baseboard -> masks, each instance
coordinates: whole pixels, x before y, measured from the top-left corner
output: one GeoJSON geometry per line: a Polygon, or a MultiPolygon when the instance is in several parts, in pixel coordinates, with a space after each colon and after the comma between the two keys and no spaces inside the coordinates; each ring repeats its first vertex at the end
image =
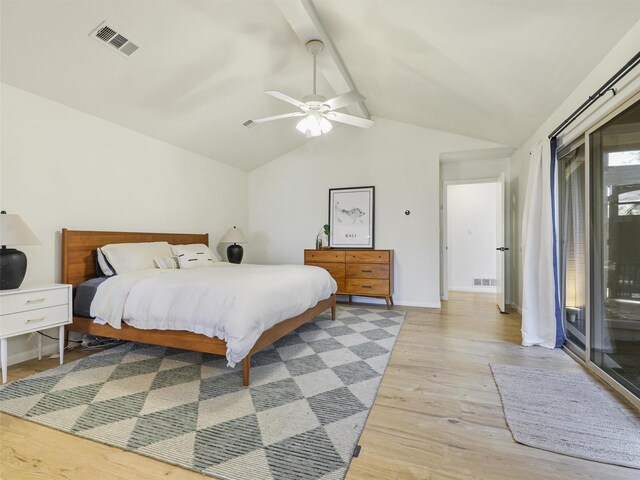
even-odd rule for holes
{"type": "MultiPolygon", "coordinates": [[[[418,302],[407,300],[398,299],[394,298],[394,305],[397,306],[416,307],[431,308],[441,308],[440,302],[435,303],[433,302],[418,302]]],[[[362,303],[363,304],[367,304],[386,305],[386,301],[384,299],[373,297],[368,297],[352,296],[352,300],[354,304],[362,303]]],[[[348,297],[345,295],[338,295],[338,302],[348,297]]]]}
{"type": "MultiPolygon", "coordinates": [[[[37,349],[33,348],[26,350],[9,355],[8,354],[7,365],[9,366],[20,363],[30,360],[38,358],[37,349]]],[[[53,354],[58,353],[58,343],[52,344],[47,345],[43,344],[42,349],[42,358],[53,354]]]]}
{"type": "Polygon", "coordinates": [[[520,306],[516,304],[510,304],[510,307],[514,309],[515,311],[521,315],[522,315],[522,310],[520,306]]]}
{"type": "Polygon", "coordinates": [[[395,301],[394,299],[394,303],[399,306],[416,307],[441,309],[441,302],[434,303],[430,302],[419,302],[399,300],[395,301]]]}
{"type": "Polygon", "coordinates": [[[449,287],[449,291],[464,292],[489,293],[497,293],[495,287],[449,287]]]}
{"type": "MultiPolygon", "coordinates": [[[[9,366],[38,358],[37,348],[29,342],[30,348],[21,351],[8,354],[7,365],[9,366]]],[[[50,355],[59,353],[58,350],[58,340],[54,341],[43,337],[42,348],[42,356],[43,358],[50,355]]],[[[74,332],[70,332],[69,337],[70,340],[78,340],[82,338],[82,335],[74,332]]],[[[8,351],[11,352],[11,338],[8,338],[8,351]]]]}

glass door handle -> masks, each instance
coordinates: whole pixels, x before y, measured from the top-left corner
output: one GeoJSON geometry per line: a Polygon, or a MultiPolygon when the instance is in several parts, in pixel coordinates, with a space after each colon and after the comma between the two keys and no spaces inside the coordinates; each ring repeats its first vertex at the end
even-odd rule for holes
{"type": "Polygon", "coordinates": [[[499,247],[495,249],[498,251],[507,251],[510,249],[507,247],[499,247]]]}

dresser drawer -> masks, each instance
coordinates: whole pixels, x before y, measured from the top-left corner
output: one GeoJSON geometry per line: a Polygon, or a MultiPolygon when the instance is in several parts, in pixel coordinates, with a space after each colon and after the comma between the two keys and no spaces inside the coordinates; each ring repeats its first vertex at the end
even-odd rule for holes
{"type": "Polygon", "coordinates": [[[347,263],[377,263],[388,264],[390,261],[390,252],[387,250],[375,250],[371,251],[360,251],[346,252],[346,259],[347,263]]]}
{"type": "Polygon", "coordinates": [[[45,290],[19,292],[3,295],[0,299],[0,315],[12,314],[13,313],[45,308],[53,306],[66,305],[69,303],[69,292],[68,288],[56,288],[45,290]]]}
{"type": "Polygon", "coordinates": [[[19,334],[27,332],[31,330],[41,330],[48,326],[59,325],[70,323],[68,304],[58,306],[9,314],[0,316],[0,336],[10,336],[15,333],[19,334]]]}
{"type": "Polygon", "coordinates": [[[347,264],[346,271],[346,277],[349,278],[372,279],[389,279],[389,264],[347,264]]]}
{"type": "Polygon", "coordinates": [[[306,263],[306,265],[319,267],[327,270],[332,277],[337,280],[339,278],[345,278],[345,263],[306,263]]]}
{"type": "Polygon", "coordinates": [[[345,262],[345,252],[338,250],[305,250],[304,255],[304,260],[305,264],[312,263],[334,263],[345,262]]]}
{"type": "Polygon", "coordinates": [[[389,280],[371,279],[360,279],[346,278],[346,290],[349,294],[378,295],[389,295],[389,280]]]}

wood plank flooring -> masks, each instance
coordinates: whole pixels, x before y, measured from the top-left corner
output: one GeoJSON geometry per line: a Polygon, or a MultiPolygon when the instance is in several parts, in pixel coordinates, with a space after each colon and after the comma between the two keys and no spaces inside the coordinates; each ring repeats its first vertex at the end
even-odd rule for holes
{"type": "MultiPolygon", "coordinates": [[[[452,294],[441,310],[395,307],[407,312],[407,317],[359,444],[363,447],[359,457],[352,461],[346,480],[406,479],[638,479],[638,471],[564,456],[517,444],[506,427],[499,397],[489,369],[490,362],[579,371],[581,367],[561,351],[520,347],[520,317],[515,313],[500,315],[489,296],[477,294],[452,294]]],[[[9,480],[36,479],[150,479],[203,479],[199,474],[118,449],[79,438],[6,415],[0,415],[1,439],[0,478],[9,480]]],[[[9,379],[13,380],[55,366],[56,360],[36,360],[9,367],[9,379]]],[[[78,351],[66,356],[69,361],[86,354],[78,351]]]]}

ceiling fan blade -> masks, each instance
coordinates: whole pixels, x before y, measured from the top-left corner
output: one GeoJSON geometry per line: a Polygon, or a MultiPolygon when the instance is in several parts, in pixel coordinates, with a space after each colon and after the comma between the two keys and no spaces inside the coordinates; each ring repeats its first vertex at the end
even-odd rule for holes
{"type": "Polygon", "coordinates": [[[249,120],[243,123],[243,127],[244,126],[248,128],[253,128],[257,127],[257,124],[277,120],[293,117],[297,117],[306,115],[306,112],[294,112],[275,116],[265,117],[253,120],[249,120]]]}
{"type": "Polygon", "coordinates": [[[328,112],[324,115],[330,120],[351,125],[362,128],[367,128],[371,127],[375,123],[371,120],[347,114],[331,111],[333,112],[328,112]]]}
{"type": "Polygon", "coordinates": [[[366,100],[361,94],[356,91],[352,91],[347,93],[337,96],[324,102],[323,101],[323,105],[327,105],[330,110],[334,110],[356,103],[366,100]]]}
{"type": "Polygon", "coordinates": [[[269,90],[264,92],[276,98],[284,101],[296,106],[306,112],[309,110],[309,107],[303,102],[287,95],[281,92],[269,90]]]}

